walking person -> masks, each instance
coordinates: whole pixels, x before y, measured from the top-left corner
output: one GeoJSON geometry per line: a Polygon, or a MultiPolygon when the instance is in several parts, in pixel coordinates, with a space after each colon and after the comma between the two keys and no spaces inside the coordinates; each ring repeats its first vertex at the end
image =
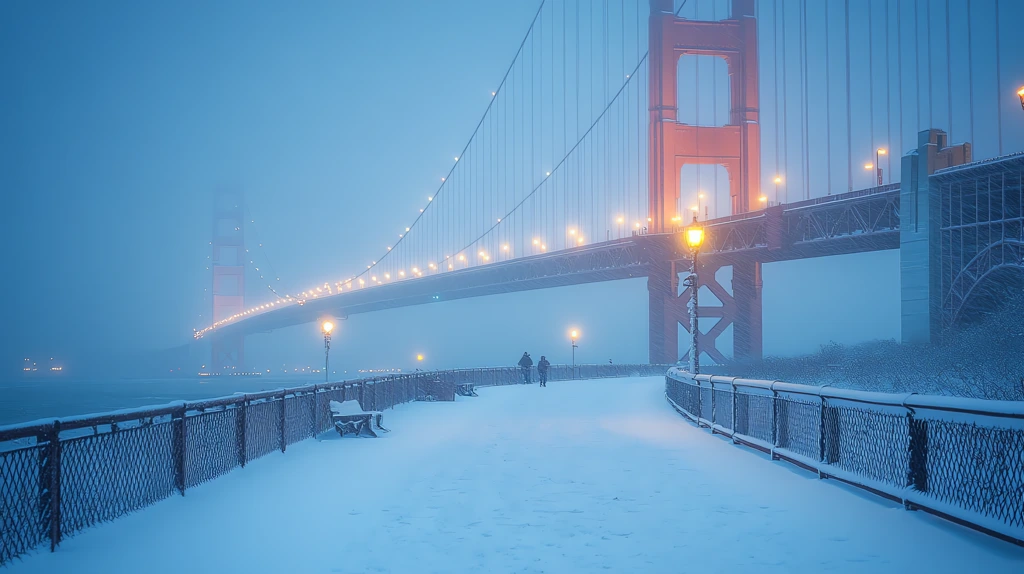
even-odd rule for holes
{"type": "Polygon", "coordinates": [[[521,369],[524,384],[531,384],[530,375],[530,369],[533,365],[533,361],[528,352],[524,352],[521,358],[518,363],[521,369]]]}
{"type": "Polygon", "coordinates": [[[546,387],[546,385],[550,363],[543,355],[537,365],[539,377],[539,387],[546,387]]]}

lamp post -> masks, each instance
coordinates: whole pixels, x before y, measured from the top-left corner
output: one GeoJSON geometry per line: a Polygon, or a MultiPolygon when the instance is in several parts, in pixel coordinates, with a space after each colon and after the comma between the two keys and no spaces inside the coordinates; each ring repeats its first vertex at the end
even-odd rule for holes
{"type": "Polygon", "coordinates": [[[574,329],[570,331],[570,335],[572,352],[572,379],[576,379],[575,362],[575,351],[578,346],[576,343],[576,339],[577,339],[579,335],[578,330],[574,329]]]}
{"type": "Polygon", "coordinates": [[[883,148],[876,148],[876,158],[875,165],[877,169],[877,182],[878,186],[883,186],[883,170],[880,164],[880,155],[887,155],[887,150],[883,148]]]}
{"type": "Polygon", "coordinates": [[[329,372],[329,355],[331,335],[335,325],[330,320],[322,322],[322,331],[324,335],[325,353],[325,383],[328,382],[329,372]]]}
{"type": "Polygon", "coordinates": [[[782,177],[777,175],[773,181],[775,185],[775,196],[774,200],[777,205],[779,201],[779,185],[783,182],[782,177]]]}
{"type": "Polygon", "coordinates": [[[690,373],[699,375],[699,350],[698,335],[699,331],[698,316],[698,295],[699,285],[697,271],[697,261],[700,248],[704,240],[704,228],[700,225],[695,217],[692,224],[685,229],[684,238],[687,246],[692,252],[692,266],[691,271],[684,281],[684,286],[690,289],[690,299],[688,305],[688,309],[690,320],[691,345],[690,350],[690,373]]]}
{"type": "Polygon", "coordinates": [[[1017,93],[1020,99],[1021,103],[1022,109],[1024,109],[1024,87],[1021,87],[1018,91],[1017,93]]]}

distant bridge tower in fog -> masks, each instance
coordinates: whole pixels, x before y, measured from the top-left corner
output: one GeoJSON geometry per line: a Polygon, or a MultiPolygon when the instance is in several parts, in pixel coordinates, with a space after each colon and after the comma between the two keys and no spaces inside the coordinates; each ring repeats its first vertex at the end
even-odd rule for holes
{"type": "MultiPolygon", "coordinates": [[[[244,194],[239,191],[221,190],[215,193],[212,239],[212,315],[214,323],[228,319],[245,311],[245,270],[244,215],[244,194]]],[[[212,342],[212,358],[211,371],[218,372],[244,366],[244,336],[215,337],[212,342]]]]}

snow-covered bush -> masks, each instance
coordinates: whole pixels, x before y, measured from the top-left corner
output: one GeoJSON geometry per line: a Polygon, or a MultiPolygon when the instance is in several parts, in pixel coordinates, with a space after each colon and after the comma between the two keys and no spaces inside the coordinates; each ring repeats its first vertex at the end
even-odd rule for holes
{"type": "Polygon", "coordinates": [[[891,341],[878,341],[852,346],[845,346],[832,342],[825,345],[815,354],[799,357],[768,357],[757,363],[740,366],[740,375],[753,378],[785,380],[789,382],[842,387],[885,392],[912,392],[1004,400],[1024,400],[1024,295],[1018,295],[1007,302],[998,313],[990,314],[984,321],[952,330],[944,334],[941,341],[931,345],[906,345],[891,341]]]}

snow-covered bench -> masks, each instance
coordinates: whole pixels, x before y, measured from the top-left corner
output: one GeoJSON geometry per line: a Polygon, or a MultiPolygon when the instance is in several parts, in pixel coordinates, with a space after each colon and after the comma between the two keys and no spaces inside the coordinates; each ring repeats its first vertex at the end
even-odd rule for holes
{"type": "Polygon", "coordinates": [[[378,411],[363,411],[358,402],[353,400],[342,402],[332,400],[329,404],[334,427],[342,437],[347,433],[359,436],[364,433],[376,438],[377,434],[374,430],[374,425],[379,431],[390,432],[381,425],[382,413],[378,411]]]}

